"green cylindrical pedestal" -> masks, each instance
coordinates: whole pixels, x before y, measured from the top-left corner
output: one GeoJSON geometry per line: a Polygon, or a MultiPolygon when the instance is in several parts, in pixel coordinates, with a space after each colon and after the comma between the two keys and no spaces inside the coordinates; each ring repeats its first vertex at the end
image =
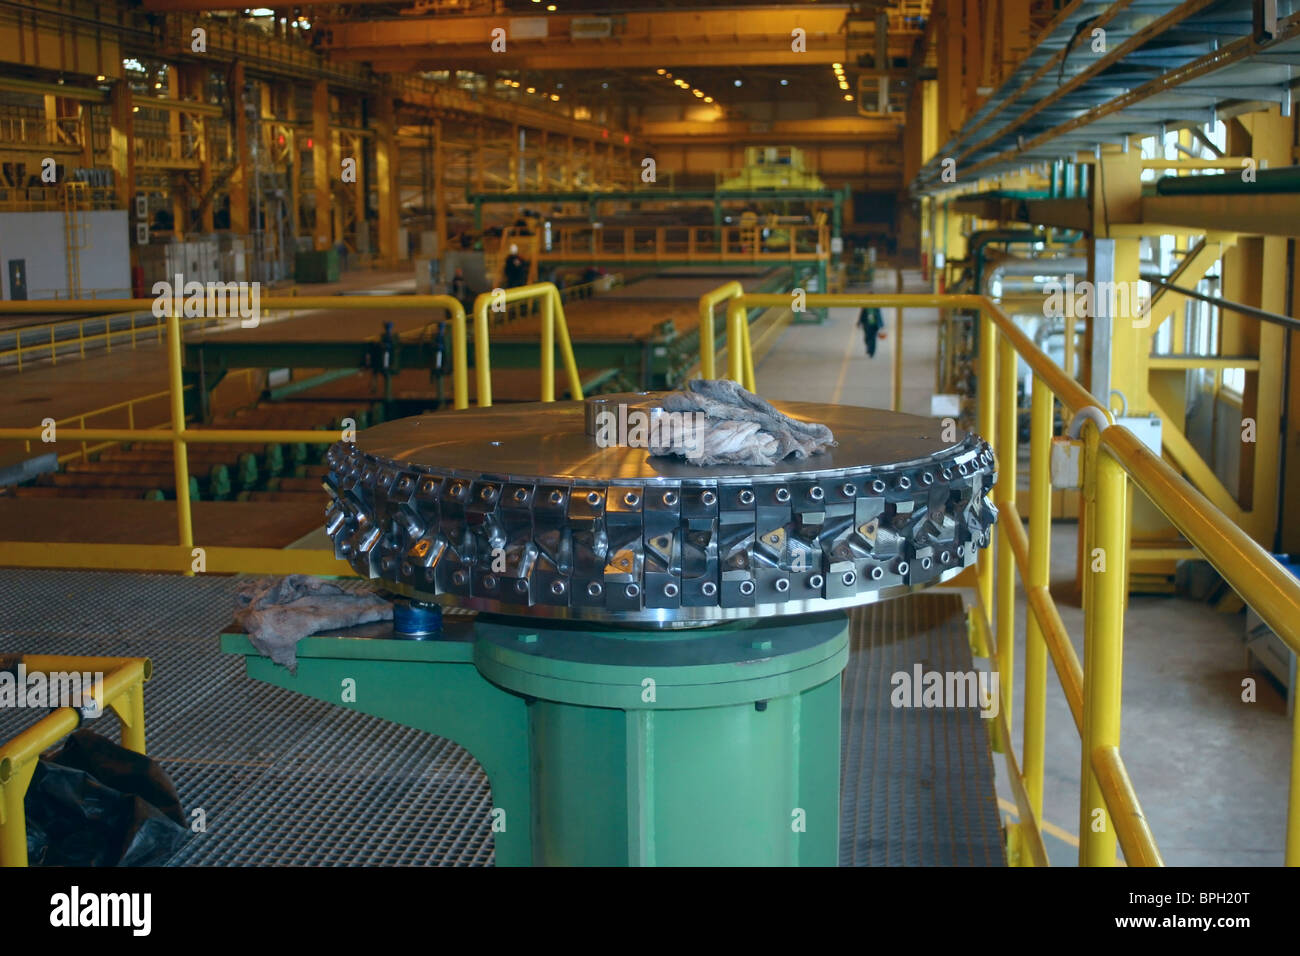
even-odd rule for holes
{"type": "Polygon", "coordinates": [[[568,865],[836,865],[838,855],[840,738],[840,676],[849,655],[846,616],[836,613],[681,631],[585,629],[571,623],[539,626],[478,620],[473,662],[486,679],[528,701],[532,863],[568,865]]]}

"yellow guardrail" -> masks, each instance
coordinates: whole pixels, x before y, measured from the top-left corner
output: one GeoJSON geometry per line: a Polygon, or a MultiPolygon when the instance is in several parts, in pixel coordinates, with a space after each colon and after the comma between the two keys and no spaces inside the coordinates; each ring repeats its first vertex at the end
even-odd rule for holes
{"type": "MultiPolygon", "coordinates": [[[[714,312],[718,304],[744,296],[744,289],[738,281],[731,281],[704,295],[699,299],[700,339],[700,368],[702,378],[715,379],[715,349],[716,333],[714,312]]],[[[727,318],[729,334],[732,317],[728,311],[727,318]]],[[[747,331],[743,336],[746,345],[748,341],[747,331]]],[[[738,381],[742,381],[738,375],[732,375],[738,381]]]]}
{"type": "MultiPolygon", "coordinates": [[[[59,460],[92,451],[89,441],[110,444],[123,442],[172,443],[174,452],[178,544],[174,545],[111,544],[0,541],[0,565],[31,567],[73,567],[177,571],[192,575],[197,569],[218,573],[236,573],[352,575],[351,569],[327,550],[238,547],[194,547],[187,446],[194,443],[285,443],[330,444],[341,439],[343,432],[319,430],[198,429],[185,424],[181,318],[174,313],[166,317],[169,376],[168,391],[72,417],[81,427],[55,427],[55,441],[79,442],[82,450],[63,456],[59,460]],[[133,417],[135,403],[166,395],[171,402],[170,422],[153,428],[86,428],[85,417],[125,407],[133,417]]],[[[541,301],[542,330],[541,339],[542,401],[555,401],[554,351],[556,331],[573,396],[582,398],[582,389],[558,289],[549,282],[500,291],[505,303],[534,299],[541,301]]],[[[365,297],[366,309],[445,309],[451,316],[454,408],[469,407],[467,333],[464,307],[448,295],[365,297]]],[[[142,311],[154,307],[151,299],[125,300],[74,300],[0,303],[0,314],[46,314],[59,312],[142,311]]],[[[479,405],[492,405],[488,310],[497,300],[493,293],[483,293],[476,303],[476,362],[479,405]]],[[[261,304],[264,310],[335,310],[350,303],[334,296],[263,297],[261,304]]],[[[44,429],[40,427],[0,429],[0,440],[41,441],[44,429]]]]}
{"type": "MultiPolygon", "coordinates": [[[[22,372],[24,356],[30,353],[47,353],[51,364],[57,364],[60,349],[69,350],[76,346],[80,358],[85,358],[87,345],[102,341],[106,352],[111,352],[114,339],[130,339],[130,348],[134,349],[142,337],[155,345],[162,342],[165,326],[163,321],[148,323],[137,329],[136,318],[141,312],[137,311],[100,316],[66,319],[48,323],[0,330],[0,334],[10,332],[14,333],[14,347],[0,350],[0,362],[11,356],[16,360],[16,369],[22,372]],[[128,328],[115,330],[110,327],[114,319],[129,318],[128,328]],[[73,326],[77,327],[78,335],[58,338],[58,330],[73,326]],[[88,323],[104,325],[104,331],[87,334],[85,328],[88,323]],[[28,338],[30,344],[22,344],[24,335],[28,338]]],[[[202,330],[223,320],[213,317],[181,318],[183,328],[197,327],[202,330]]],[[[70,300],[61,300],[65,306],[70,300]]],[[[57,311],[73,311],[65,308],[57,311]]]]}
{"type": "MultiPolygon", "coordinates": [[[[189,427],[185,422],[181,319],[174,311],[166,317],[169,376],[170,424],[154,428],[57,428],[55,441],[90,442],[164,442],[173,444],[178,543],[174,545],[107,544],[0,541],[0,565],[31,567],[72,567],[226,573],[352,575],[351,569],[327,550],[236,547],[194,547],[187,447],[190,443],[331,444],[344,436],[341,431],[305,430],[210,429],[189,427]]],[[[456,408],[468,408],[468,378],[465,311],[459,302],[449,295],[430,296],[378,296],[365,298],[366,309],[445,309],[450,313],[453,329],[453,377],[456,408]]],[[[0,303],[0,315],[152,310],[153,299],[75,300],[0,303]]],[[[263,297],[260,304],[264,310],[329,310],[349,305],[348,300],[334,296],[263,297]]],[[[43,427],[0,428],[0,440],[41,441],[43,427]]]]}
{"type": "Polygon", "coordinates": [[[687,262],[779,262],[828,260],[830,246],[830,227],[826,225],[784,225],[775,230],[784,234],[784,240],[762,236],[763,226],[649,226],[607,227],[590,224],[553,227],[551,250],[537,252],[541,262],[583,263],[594,260],[626,263],[687,262]]]}
{"type": "MultiPolygon", "coordinates": [[[[84,701],[88,695],[93,703],[88,704],[95,714],[103,714],[108,707],[116,712],[121,722],[122,746],[141,754],[146,753],[144,717],[143,685],[152,675],[152,666],[148,658],[120,658],[42,655],[22,655],[15,663],[21,663],[27,673],[78,675],[78,685],[81,675],[92,675],[92,687],[81,687],[84,701]]],[[[0,867],[26,866],[28,861],[24,801],[40,755],[79,727],[83,716],[76,705],[59,707],[12,739],[0,745],[0,867]]]]}
{"type": "MultiPolygon", "coordinates": [[[[971,613],[973,647],[997,667],[1002,698],[992,741],[1005,756],[1021,822],[1009,826],[1008,840],[1013,862],[1047,865],[1042,826],[1047,658],[1052,660],[1078,730],[1086,760],[1081,784],[1079,860],[1084,865],[1114,865],[1117,841],[1129,865],[1162,865],[1163,861],[1120,754],[1123,627],[1127,596],[1128,506],[1130,483],[1144,494],[1292,650],[1300,655],[1300,583],[1252,538],[1126,428],[1115,424],[1108,408],[1037,348],[991,298],[972,295],[889,294],[808,294],[806,306],[965,309],[980,314],[977,431],[994,447],[1002,476],[993,493],[1000,512],[996,548],[980,551],[977,567],[976,606],[971,613]],[[1058,400],[1080,430],[1083,446],[1082,483],[1085,554],[1104,556],[1104,568],[1086,576],[1083,600],[1085,635],[1083,662],[1079,661],[1049,589],[1051,462],[1055,405],[1058,400]],[[1027,531],[1016,507],[1017,419],[1016,368],[1021,359],[1031,368],[1030,517],[1027,531]],[[1015,590],[1017,573],[1023,584],[1027,607],[1022,770],[1011,743],[1015,634],[1015,590]]],[[[747,308],[788,304],[788,296],[738,295],[726,285],[701,298],[701,309],[727,299],[729,377],[753,389],[752,359],[747,359],[747,308]]],[[[1294,711],[1285,857],[1288,866],[1300,866],[1300,709],[1294,711]]]]}
{"type": "Polygon", "coordinates": [[[486,292],[479,295],[474,302],[475,332],[475,362],[477,386],[477,403],[481,408],[492,405],[492,393],[490,359],[490,328],[489,309],[515,302],[536,299],[541,301],[541,340],[540,349],[542,402],[555,402],[555,345],[557,332],[572,397],[578,400],[583,398],[581,382],[559,291],[553,283],[545,282],[486,292]]]}
{"type": "MultiPolygon", "coordinates": [[[[73,423],[83,430],[87,428],[86,420],[124,411],[127,421],[126,429],[133,430],[139,428],[136,420],[138,406],[170,398],[170,390],[164,390],[136,397],[56,420],[54,424],[54,432],[56,439],[58,431],[73,423]]],[[[106,441],[91,445],[82,440],[79,450],[58,455],[57,461],[61,465],[79,459],[84,461],[91,455],[120,442],[106,441]]],[[[257,369],[241,369],[233,371],[232,376],[242,376],[247,386],[251,388],[251,381],[257,369]]],[[[168,428],[171,424],[169,420],[144,428],[168,428]]],[[[25,450],[30,453],[32,449],[32,439],[25,441],[25,450]]],[[[192,391],[194,386],[183,386],[183,391],[192,391]]]]}

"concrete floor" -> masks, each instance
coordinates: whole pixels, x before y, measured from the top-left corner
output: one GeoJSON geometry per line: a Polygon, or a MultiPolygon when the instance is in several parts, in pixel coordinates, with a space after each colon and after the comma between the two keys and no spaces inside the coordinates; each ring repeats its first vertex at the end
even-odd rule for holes
{"type": "MultiPolygon", "coordinates": [[[[1172,865],[1280,865],[1283,860],[1291,726],[1279,688],[1262,674],[1246,671],[1243,646],[1244,614],[1220,615],[1203,604],[1176,597],[1133,595],[1126,620],[1122,756],[1166,862],[1172,865]],[[1256,677],[1257,702],[1242,703],[1242,682],[1248,676],[1256,677]]],[[[856,309],[833,309],[823,326],[791,326],[755,369],[759,392],[769,398],[888,408],[896,318],[892,310],[885,310],[887,334],[873,359],[866,358],[856,309]]],[[[1054,865],[1072,865],[1077,859],[1080,742],[1058,681],[1049,665],[1044,817],[1048,852],[1054,865]]],[[[927,416],[933,388],[937,317],[935,310],[912,310],[905,315],[903,411],[927,416]]],[[[1083,620],[1074,586],[1075,522],[1056,522],[1053,529],[1053,593],[1063,620],[1082,659],[1083,620]]],[[[1018,592],[1014,739],[1021,752],[1025,604],[1018,592]]],[[[1003,760],[996,760],[1004,819],[1015,815],[1003,760]]],[[[878,269],[877,290],[893,290],[895,277],[888,269],[878,269]]],[[[905,291],[927,291],[916,272],[905,272],[905,291]]]]}

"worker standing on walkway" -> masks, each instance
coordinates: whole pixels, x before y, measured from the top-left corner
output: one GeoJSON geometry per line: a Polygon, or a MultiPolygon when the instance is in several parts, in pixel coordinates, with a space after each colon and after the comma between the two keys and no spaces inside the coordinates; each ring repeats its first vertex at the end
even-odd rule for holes
{"type": "Polygon", "coordinates": [[[860,313],[858,323],[863,329],[866,350],[869,357],[874,357],[878,339],[881,335],[884,325],[881,309],[874,308],[863,308],[860,313]]]}

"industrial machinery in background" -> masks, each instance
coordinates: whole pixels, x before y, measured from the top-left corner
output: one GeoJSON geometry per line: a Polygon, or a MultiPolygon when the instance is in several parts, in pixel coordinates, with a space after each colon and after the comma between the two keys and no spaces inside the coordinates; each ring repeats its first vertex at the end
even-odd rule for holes
{"type": "Polygon", "coordinates": [[[637,393],[563,403],[477,409],[392,421],[330,448],[327,485],[334,498],[325,519],[338,556],[398,596],[394,626],[311,638],[301,646],[296,677],[261,657],[238,634],[227,637],[226,649],[245,654],[249,676],[335,702],[344,677],[357,682],[356,708],[456,740],[478,758],[492,783],[495,853],[500,864],[836,864],[838,855],[840,763],[840,675],[848,660],[848,608],[938,584],[968,568],[988,541],[995,513],[986,497],[996,479],[993,452],[973,434],[943,442],[932,420],[883,411],[810,404],[779,404],[785,414],[830,425],[838,444],[822,454],[765,468],[699,465],[646,453],[625,423],[673,428],[659,394],[637,393]],[[614,420],[623,443],[597,440],[614,420]],[[457,607],[442,630],[442,605],[457,607]]]}
{"type": "Polygon", "coordinates": [[[744,154],[744,165],[741,169],[725,173],[716,186],[719,191],[786,190],[799,189],[823,190],[827,188],[823,182],[807,164],[801,150],[791,146],[755,146],[746,148],[744,154]]]}

